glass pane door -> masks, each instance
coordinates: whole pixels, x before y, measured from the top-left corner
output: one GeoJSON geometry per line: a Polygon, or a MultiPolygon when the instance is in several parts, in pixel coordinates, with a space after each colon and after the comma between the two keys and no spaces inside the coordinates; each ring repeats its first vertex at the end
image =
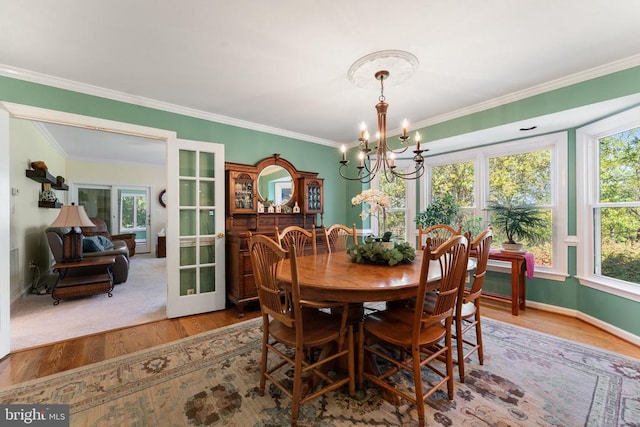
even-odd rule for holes
{"type": "Polygon", "coordinates": [[[96,217],[104,219],[105,222],[109,231],[113,230],[111,219],[111,186],[95,186],[83,185],[78,187],[78,192],[77,196],[78,204],[84,206],[86,212],[89,217],[96,217]]]}
{"type": "MultiPolygon", "coordinates": [[[[169,280],[168,317],[174,317],[224,308],[226,298],[224,276],[224,163],[223,153],[216,151],[222,147],[217,144],[179,140],[180,147],[175,154],[177,166],[176,180],[176,197],[177,203],[175,212],[171,197],[172,191],[168,191],[169,203],[169,223],[168,232],[172,231],[172,214],[177,213],[177,267],[176,284],[171,280],[172,270],[168,272],[169,280]]],[[[172,269],[171,256],[169,252],[168,267],[172,269]]],[[[168,244],[174,239],[169,235],[168,244]]]]}
{"type": "Polygon", "coordinates": [[[118,233],[135,233],[136,245],[136,252],[149,252],[149,225],[150,225],[148,213],[149,199],[149,189],[136,189],[128,188],[126,189],[118,189],[119,222],[118,233]]]}

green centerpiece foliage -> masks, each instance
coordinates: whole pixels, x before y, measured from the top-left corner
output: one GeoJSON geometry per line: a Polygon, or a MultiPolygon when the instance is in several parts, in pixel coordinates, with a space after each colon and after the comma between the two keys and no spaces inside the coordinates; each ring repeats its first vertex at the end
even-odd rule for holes
{"type": "Polygon", "coordinates": [[[393,249],[388,249],[379,242],[371,241],[370,241],[350,247],[347,251],[351,258],[352,262],[363,264],[376,264],[393,266],[402,263],[410,263],[415,259],[416,255],[415,249],[408,242],[394,243],[393,249]]]}

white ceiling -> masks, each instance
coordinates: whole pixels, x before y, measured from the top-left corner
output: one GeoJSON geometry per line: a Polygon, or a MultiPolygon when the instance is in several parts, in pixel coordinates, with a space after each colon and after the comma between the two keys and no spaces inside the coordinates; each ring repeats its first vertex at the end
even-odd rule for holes
{"type": "MultiPolygon", "coordinates": [[[[391,75],[384,89],[389,105],[389,129],[396,130],[405,116],[416,127],[599,75],[640,64],[640,0],[494,0],[472,1],[436,0],[395,1],[365,0],[334,1],[326,0],[191,0],[185,3],[172,0],[2,0],[0,19],[0,74],[33,80],[151,106],[160,106],[215,120],[330,145],[354,142],[363,119],[372,129],[379,92],[374,80],[369,88],[358,88],[347,79],[347,70],[358,58],[378,50],[395,49],[411,52],[421,63],[415,76],[396,86],[391,75]]],[[[639,101],[638,96],[527,122],[538,126],[537,133],[580,124],[639,101]]],[[[501,129],[500,140],[518,136],[519,124],[501,129]]],[[[72,136],[66,135],[59,143],[73,157],[73,149],[65,146],[72,136]]]]}

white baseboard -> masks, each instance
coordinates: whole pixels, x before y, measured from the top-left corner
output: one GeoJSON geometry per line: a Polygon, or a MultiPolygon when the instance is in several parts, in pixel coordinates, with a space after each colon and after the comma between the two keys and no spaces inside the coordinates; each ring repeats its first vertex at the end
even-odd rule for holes
{"type": "Polygon", "coordinates": [[[640,337],[629,332],[595,318],[577,310],[560,307],[533,301],[526,300],[526,306],[544,311],[560,314],[576,318],[604,330],[612,335],[636,345],[640,346],[640,337]]]}

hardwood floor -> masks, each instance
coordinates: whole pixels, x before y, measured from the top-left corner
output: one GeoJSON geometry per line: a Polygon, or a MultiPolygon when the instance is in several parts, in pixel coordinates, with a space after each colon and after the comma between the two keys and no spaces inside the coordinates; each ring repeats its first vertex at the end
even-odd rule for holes
{"type": "MultiPolygon", "coordinates": [[[[259,311],[249,306],[243,318],[238,318],[234,309],[155,322],[74,339],[36,348],[23,350],[9,355],[0,361],[0,387],[6,386],[75,368],[137,351],[259,316],[259,311]]],[[[508,305],[492,301],[483,301],[483,315],[487,317],[594,346],[640,359],[640,347],[618,338],[600,329],[577,319],[529,308],[518,316],[512,316],[508,305]]]]}

